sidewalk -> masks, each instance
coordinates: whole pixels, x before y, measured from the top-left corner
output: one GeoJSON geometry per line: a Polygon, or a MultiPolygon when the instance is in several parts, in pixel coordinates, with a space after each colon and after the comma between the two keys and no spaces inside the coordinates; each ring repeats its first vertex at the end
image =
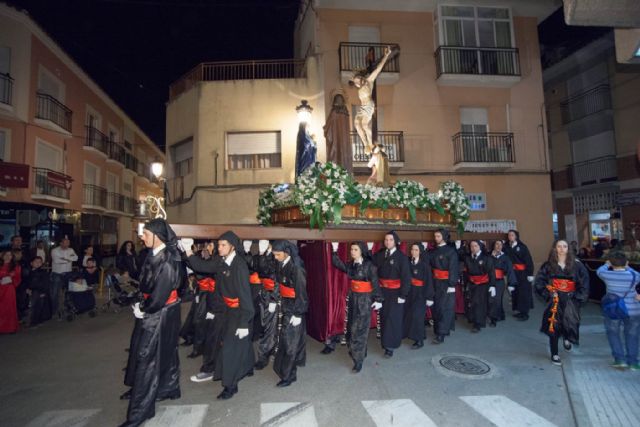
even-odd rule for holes
{"type": "Polygon", "coordinates": [[[605,332],[599,305],[591,303],[582,309],[582,317],[580,347],[575,347],[570,356],[563,355],[563,370],[577,426],[610,427],[640,426],[640,372],[613,369],[608,365],[613,361],[605,332]]]}

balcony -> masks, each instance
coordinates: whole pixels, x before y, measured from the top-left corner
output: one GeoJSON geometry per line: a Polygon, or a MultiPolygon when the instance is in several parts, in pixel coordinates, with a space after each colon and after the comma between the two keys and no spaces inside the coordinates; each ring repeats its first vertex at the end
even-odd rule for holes
{"type": "Polygon", "coordinates": [[[113,163],[124,166],[125,162],[125,151],[124,147],[116,142],[112,141],[108,141],[107,145],[107,149],[108,157],[107,161],[113,163]]]}
{"type": "Polygon", "coordinates": [[[70,190],[73,179],[69,176],[62,173],[44,168],[33,168],[34,174],[34,184],[32,192],[32,199],[41,199],[48,200],[60,203],[70,203],[70,190]]]}
{"type": "Polygon", "coordinates": [[[125,196],[124,197],[123,208],[122,212],[126,215],[133,215],[135,214],[136,206],[136,200],[132,198],[125,196]]]}
{"type": "MultiPolygon", "coordinates": [[[[379,131],[377,135],[377,139],[384,147],[388,157],[389,166],[390,172],[396,172],[404,166],[404,137],[402,131],[379,131]]],[[[354,170],[360,172],[369,171],[367,164],[371,156],[365,153],[364,145],[357,132],[352,131],[350,135],[352,147],[353,163],[354,170]]]]}
{"type": "Polygon", "coordinates": [[[460,86],[511,87],[520,81],[520,73],[519,54],[517,48],[494,48],[439,46],[435,53],[437,84],[445,86],[460,86]]]}
{"type": "Polygon", "coordinates": [[[595,87],[568,99],[560,103],[562,119],[562,123],[566,124],[583,118],[602,111],[611,109],[611,104],[610,87],[606,83],[595,87]]]}
{"type": "Polygon", "coordinates": [[[120,213],[124,212],[125,206],[125,197],[119,193],[111,192],[107,192],[106,197],[106,207],[107,211],[116,212],[120,213]]]}
{"type": "Polygon", "coordinates": [[[41,93],[37,93],[36,119],[43,120],[46,124],[50,124],[55,130],[61,130],[66,133],[71,133],[72,115],[72,111],[56,99],[49,95],[41,93]]]}
{"type": "Polygon", "coordinates": [[[86,130],[86,134],[85,143],[83,148],[90,151],[96,151],[103,155],[108,156],[108,146],[109,142],[107,137],[102,132],[95,128],[91,126],[85,126],[86,130]]]}
{"type": "Polygon", "coordinates": [[[87,184],[83,184],[83,200],[82,207],[85,209],[106,210],[107,206],[107,190],[101,187],[95,185],[87,184]]]}
{"type": "Polygon", "coordinates": [[[137,172],[138,168],[138,159],[130,153],[125,151],[124,164],[126,169],[130,170],[134,172],[137,172]]]}
{"type": "MultiPolygon", "coordinates": [[[[384,51],[387,46],[394,46],[397,44],[379,43],[367,43],[341,42],[339,46],[339,68],[343,85],[347,84],[352,77],[354,72],[369,69],[369,63],[374,63],[384,56],[384,51]]],[[[385,64],[376,81],[379,84],[387,85],[396,83],[399,79],[399,58],[396,54],[385,64]]]]}
{"type": "Polygon", "coordinates": [[[233,62],[219,62],[201,63],[169,86],[169,100],[172,101],[181,94],[189,90],[199,82],[216,81],[245,80],[270,79],[285,79],[306,78],[306,65],[304,59],[288,59],[282,60],[241,61],[233,62]]]}
{"type": "Polygon", "coordinates": [[[617,181],[617,165],[615,155],[609,155],[581,162],[577,162],[572,165],[573,173],[573,182],[576,187],[598,184],[603,184],[609,182],[617,181]]]}
{"type": "Polygon", "coordinates": [[[12,106],[12,97],[13,83],[13,79],[7,74],[0,73],[0,103],[8,106],[12,106]]]}
{"type": "Polygon", "coordinates": [[[515,165],[515,153],[513,139],[513,133],[486,133],[482,134],[474,133],[461,132],[456,134],[452,137],[454,152],[454,170],[459,171],[472,171],[505,170],[511,168],[515,165]]]}

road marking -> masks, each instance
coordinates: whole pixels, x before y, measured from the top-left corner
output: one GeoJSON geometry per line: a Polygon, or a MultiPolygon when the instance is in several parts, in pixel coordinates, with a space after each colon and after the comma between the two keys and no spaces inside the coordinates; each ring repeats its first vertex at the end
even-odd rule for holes
{"type": "Polygon", "coordinates": [[[296,427],[300,426],[311,427],[317,427],[318,425],[313,405],[308,402],[282,402],[280,403],[262,403],[261,408],[260,423],[261,427],[274,427],[278,426],[289,427],[296,427]]]}
{"type": "Polygon", "coordinates": [[[412,400],[406,399],[399,399],[395,400],[367,401],[362,401],[362,404],[367,411],[377,427],[397,426],[408,427],[436,427],[436,425],[412,400]]]}
{"type": "Polygon", "coordinates": [[[459,398],[498,427],[557,427],[553,424],[527,408],[502,395],[488,395],[484,396],[462,396],[459,398]]]}
{"type": "Polygon", "coordinates": [[[159,407],[155,417],[151,419],[144,424],[144,427],[201,427],[206,416],[209,405],[205,404],[200,405],[176,405],[159,407]]]}
{"type": "Polygon", "coordinates": [[[27,425],[27,427],[83,427],[87,425],[91,417],[100,412],[100,409],[89,409],[87,410],[67,410],[47,411],[41,414],[27,425]]]}

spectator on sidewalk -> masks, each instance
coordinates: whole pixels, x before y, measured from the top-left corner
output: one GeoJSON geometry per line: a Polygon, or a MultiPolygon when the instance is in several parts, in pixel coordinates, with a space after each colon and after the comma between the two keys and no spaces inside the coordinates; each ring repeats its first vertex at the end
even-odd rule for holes
{"type": "Polygon", "coordinates": [[[123,273],[128,272],[130,277],[136,280],[138,279],[138,274],[139,270],[137,260],[134,244],[132,241],[125,241],[122,245],[118,253],[116,263],[116,267],[123,273]]]}
{"type": "Polygon", "coordinates": [[[43,240],[37,240],[35,247],[31,248],[30,255],[29,259],[32,260],[36,257],[40,257],[42,261],[42,265],[47,265],[49,260],[48,250],[43,240]]]}
{"type": "Polygon", "coordinates": [[[52,266],[51,283],[51,291],[50,295],[51,301],[51,307],[52,315],[58,314],[59,296],[59,292],[68,281],[68,276],[72,269],[72,264],[78,260],[78,257],[74,250],[70,247],[70,241],[66,234],[58,246],[51,251],[52,266]]]}
{"type": "Polygon", "coordinates": [[[86,268],[87,267],[87,263],[89,259],[93,259],[96,263],[97,261],[94,256],[94,249],[93,245],[89,245],[84,249],[84,253],[81,268],[86,268]]]}
{"type": "Polygon", "coordinates": [[[0,253],[0,334],[7,333],[15,333],[18,329],[18,318],[16,304],[16,296],[15,289],[19,286],[21,278],[21,267],[16,263],[12,251],[7,250],[0,253]]]}
{"type": "Polygon", "coordinates": [[[635,288],[640,282],[640,273],[629,267],[627,258],[623,252],[615,252],[610,255],[608,262],[597,269],[597,274],[605,283],[607,293],[614,294],[623,299],[628,311],[629,316],[624,319],[611,319],[604,315],[604,323],[608,340],[614,360],[611,366],[618,369],[624,369],[629,368],[635,371],[640,371],[640,365],[638,361],[638,351],[640,328],[640,296],[635,288]],[[624,346],[620,335],[621,331],[624,337],[624,346]]]}
{"type": "Polygon", "coordinates": [[[32,259],[30,264],[30,268],[25,276],[26,287],[31,294],[31,313],[29,327],[34,327],[50,319],[51,315],[49,291],[50,289],[50,275],[43,267],[43,261],[41,257],[37,256],[32,259]]]}

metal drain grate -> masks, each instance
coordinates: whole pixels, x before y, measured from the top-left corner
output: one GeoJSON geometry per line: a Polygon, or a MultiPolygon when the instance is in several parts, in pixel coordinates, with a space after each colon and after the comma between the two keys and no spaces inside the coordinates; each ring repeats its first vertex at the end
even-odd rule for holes
{"type": "Polygon", "coordinates": [[[451,355],[440,358],[439,364],[446,369],[459,374],[479,376],[486,375],[491,371],[491,367],[486,363],[481,360],[465,356],[457,355],[451,355]]]}

